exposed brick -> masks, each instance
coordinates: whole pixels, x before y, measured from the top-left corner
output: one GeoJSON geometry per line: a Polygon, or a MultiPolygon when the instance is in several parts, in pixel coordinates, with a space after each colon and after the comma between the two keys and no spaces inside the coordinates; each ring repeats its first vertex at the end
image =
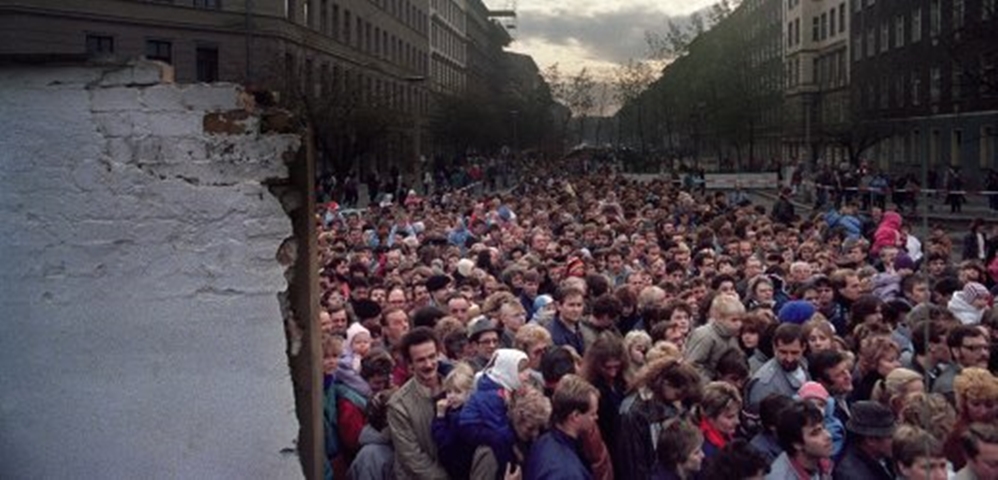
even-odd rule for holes
{"type": "Polygon", "coordinates": [[[298,129],[293,116],[289,111],[278,109],[271,109],[261,115],[261,133],[293,133],[298,129]]]}
{"type": "Polygon", "coordinates": [[[205,134],[213,134],[236,135],[250,133],[253,122],[249,121],[251,117],[250,113],[244,110],[233,110],[226,112],[214,112],[205,114],[203,118],[203,130],[205,134]]]}

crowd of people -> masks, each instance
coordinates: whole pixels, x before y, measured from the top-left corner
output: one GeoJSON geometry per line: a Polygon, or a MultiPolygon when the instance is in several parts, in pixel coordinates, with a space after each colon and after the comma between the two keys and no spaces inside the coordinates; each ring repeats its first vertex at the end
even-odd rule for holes
{"type": "Polygon", "coordinates": [[[363,210],[344,211],[332,202],[317,211],[321,272],[327,478],[360,480],[409,479],[766,479],[781,480],[844,479],[998,480],[998,310],[992,307],[998,273],[995,226],[978,223],[959,246],[942,229],[918,238],[890,204],[867,219],[849,202],[812,216],[796,212],[785,195],[771,209],[668,181],[636,182],[599,167],[580,169],[577,162],[534,162],[517,176],[522,182],[507,191],[439,190],[423,196],[410,192],[404,202],[378,202],[363,210]]]}

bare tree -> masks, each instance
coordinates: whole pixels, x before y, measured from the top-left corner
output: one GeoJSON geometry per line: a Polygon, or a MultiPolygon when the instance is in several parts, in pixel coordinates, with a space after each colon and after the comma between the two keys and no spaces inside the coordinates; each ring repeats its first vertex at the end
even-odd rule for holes
{"type": "MultiPolygon", "coordinates": [[[[644,150],[646,142],[644,127],[644,102],[635,102],[654,80],[654,73],[651,67],[645,62],[629,59],[626,64],[618,66],[614,73],[614,83],[616,99],[623,107],[633,103],[636,110],[635,114],[642,152],[644,150]]],[[[618,143],[620,143],[619,131],[621,120],[618,124],[618,143]]]]}

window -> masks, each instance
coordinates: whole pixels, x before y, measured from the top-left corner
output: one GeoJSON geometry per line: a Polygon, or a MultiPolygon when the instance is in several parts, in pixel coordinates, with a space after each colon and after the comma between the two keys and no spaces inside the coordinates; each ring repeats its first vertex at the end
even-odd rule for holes
{"type": "Polygon", "coordinates": [[[801,21],[800,17],[794,20],[794,29],[795,45],[799,45],[801,41],[801,27],[800,29],[801,21]]]}
{"type": "Polygon", "coordinates": [[[914,129],[911,134],[911,143],[910,147],[909,152],[910,157],[913,163],[917,164],[921,164],[922,159],[921,156],[922,149],[920,133],[920,129],[914,129]]]}
{"type": "Polygon", "coordinates": [[[875,28],[872,27],[867,30],[866,41],[866,55],[868,58],[874,56],[876,52],[876,37],[875,28]]]}
{"type": "Polygon", "coordinates": [[[320,3],[319,20],[320,28],[320,32],[324,34],[328,34],[328,0],[321,0],[320,3]]]}
{"type": "Polygon", "coordinates": [[[941,95],[941,89],[942,77],[940,67],[934,67],[930,69],[930,101],[934,104],[939,102],[941,95]]]}
{"type": "Polygon", "coordinates": [[[114,53],[114,37],[109,35],[86,35],[86,50],[87,54],[92,56],[99,55],[108,55],[114,53]]]}
{"type": "Polygon", "coordinates": [[[794,45],[793,40],[793,22],[789,22],[787,25],[787,45],[788,47],[792,47],[794,45]]]}
{"type": "Polygon", "coordinates": [[[880,109],[887,109],[889,106],[889,102],[891,97],[890,92],[890,86],[889,77],[885,76],[881,77],[879,91],[880,94],[878,98],[879,104],[880,109]]]}
{"type": "Polygon", "coordinates": [[[220,0],[194,0],[193,5],[195,8],[210,9],[216,9],[216,10],[221,8],[220,0]]]}
{"type": "Polygon", "coordinates": [[[819,42],[820,30],[820,17],[816,16],[812,18],[812,42],[819,42]]]}
{"type": "Polygon", "coordinates": [[[829,20],[829,37],[834,37],[836,33],[836,16],[834,8],[828,16],[829,20]]]}
{"type": "Polygon", "coordinates": [[[339,40],[340,26],[340,21],[339,6],[334,3],[332,7],[332,14],[331,25],[332,29],[330,34],[334,39],[339,40]]]}
{"type": "Polygon", "coordinates": [[[828,36],[828,18],[827,13],[822,13],[820,17],[820,39],[825,40],[828,36]]]}
{"type": "Polygon", "coordinates": [[[169,64],[172,63],[172,45],[170,41],[154,40],[146,40],[146,51],[145,55],[147,59],[162,61],[169,64]]]}
{"type": "Polygon", "coordinates": [[[937,37],[941,32],[941,9],[940,0],[931,0],[930,7],[930,37],[937,37]]]}
{"type": "Polygon", "coordinates": [[[895,79],[894,90],[895,106],[900,108],[905,106],[905,101],[906,93],[904,88],[905,84],[905,75],[898,75],[895,79]]]}
{"type": "Polygon", "coordinates": [[[351,45],[352,40],[351,29],[352,18],[350,10],[344,8],[344,12],[343,19],[344,17],[343,30],[344,35],[343,39],[343,43],[347,45],[351,45]]]}
{"type": "Polygon", "coordinates": [[[196,50],[196,74],[198,82],[216,82],[219,78],[218,48],[214,46],[198,46],[196,50]]]}
{"type": "Polygon", "coordinates": [[[912,14],[911,35],[911,43],[916,43],[920,41],[922,34],[922,13],[920,8],[914,10],[912,14]]]}
{"type": "Polygon", "coordinates": [[[918,72],[913,72],[911,82],[911,101],[912,105],[916,106],[920,105],[921,78],[918,72]]]}
{"type": "Polygon", "coordinates": [[[953,10],[952,14],[953,28],[955,30],[960,30],[964,26],[965,10],[965,0],[953,0],[952,6],[953,10]]]}
{"type": "Polygon", "coordinates": [[[356,30],[355,28],[356,33],[354,37],[355,41],[353,44],[354,47],[360,49],[362,45],[364,37],[363,23],[364,23],[363,19],[359,15],[355,17],[356,22],[355,23],[356,30]]]}
{"type": "Polygon", "coordinates": [[[953,62],[952,67],[952,74],[951,97],[954,102],[958,102],[962,96],[963,70],[959,62],[953,62]]]}
{"type": "Polygon", "coordinates": [[[859,62],[863,57],[863,34],[855,34],[853,41],[853,46],[852,51],[853,61],[859,62]]]}
{"type": "Polygon", "coordinates": [[[844,33],[846,28],[846,8],[845,3],[841,3],[839,7],[839,33],[844,33]]]}
{"type": "Polygon", "coordinates": [[[881,25],[880,46],[880,52],[883,53],[889,51],[890,39],[890,28],[889,24],[885,22],[885,23],[881,25]]]}
{"type": "Polygon", "coordinates": [[[904,46],[905,42],[905,19],[904,15],[900,15],[895,18],[895,46],[899,48],[904,46]]]}

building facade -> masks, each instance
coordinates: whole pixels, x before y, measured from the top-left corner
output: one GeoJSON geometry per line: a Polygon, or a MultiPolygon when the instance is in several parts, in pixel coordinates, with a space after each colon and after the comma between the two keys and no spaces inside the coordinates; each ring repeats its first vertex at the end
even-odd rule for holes
{"type": "MultiPolygon", "coordinates": [[[[329,143],[326,155],[348,157],[354,165],[414,160],[420,142],[415,140],[420,118],[429,114],[430,12],[428,0],[255,0],[250,2],[218,0],[70,0],[58,2],[28,0],[0,6],[0,56],[83,55],[129,58],[143,56],[173,65],[177,82],[230,81],[279,91],[285,95],[310,103],[313,111],[339,111],[341,119],[362,111],[379,111],[379,119],[364,115],[368,122],[380,122],[329,143]],[[365,132],[384,132],[376,139],[363,139],[365,132]]],[[[349,122],[330,129],[340,131],[356,126],[349,122]]]]}
{"type": "Polygon", "coordinates": [[[846,0],[783,0],[783,32],[785,80],[785,105],[784,158],[791,161],[811,162],[815,161],[836,162],[845,157],[844,149],[831,140],[831,132],[849,121],[849,79],[850,17],[846,0]]]}
{"type": "Polygon", "coordinates": [[[493,16],[493,12],[489,10],[482,0],[467,0],[467,22],[467,48],[466,91],[476,96],[496,95],[507,77],[503,63],[504,47],[510,44],[512,39],[508,32],[493,16]]]}
{"type": "Polygon", "coordinates": [[[866,160],[882,168],[918,173],[923,163],[932,171],[944,170],[947,166],[961,167],[969,184],[978,187],[987,169],[998,167],[998,154],[995,147],[998,124],[998,23],[994,0],[926,0],[890,1],[853,0],[852,21],[857,28],[853,36],[854,54],[852,59],[854,107],[880,131],[882,139],[867,152],[866,160]]]}
{"type": "Polygon", "coordinates": [[[735,43],[742,51],[738,55],[745,71],[750,102],[747,106],[752,110],[751,147],[747,168],[752,169],[761,168],[780,158],[783,126],[783,108],[782,95],[784,82],[782,28],[782,0],[745,0],[731,14],[730,18],[725,20],[740,31],[740,42],[735,43]]]}
{"type": "Polygon", "coordinates": [[[468,53],[467,41],[467,6],[465,0],[429,0],[430,24],[429,42],[430,58],[429,80],[433,91],[440,93],[455,94],[463,92],[466,86],[466,74],[468,53]]]}

